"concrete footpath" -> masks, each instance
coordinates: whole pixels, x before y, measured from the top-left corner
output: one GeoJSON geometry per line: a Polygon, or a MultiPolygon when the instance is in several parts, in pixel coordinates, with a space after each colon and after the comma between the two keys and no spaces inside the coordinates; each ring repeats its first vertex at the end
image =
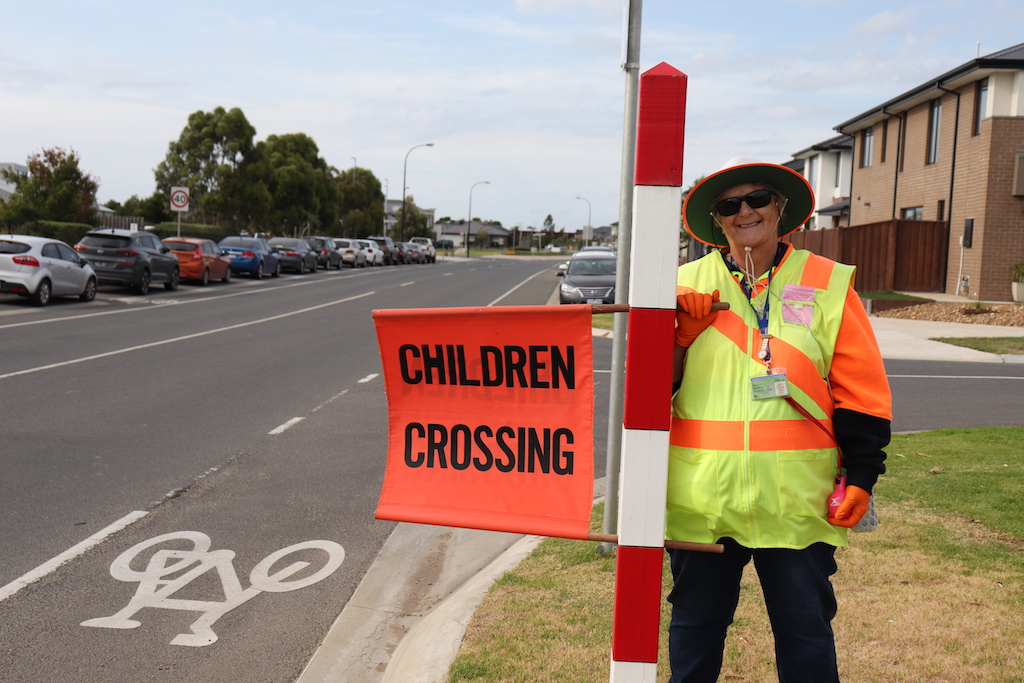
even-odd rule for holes
{"type": "MultiPolygon", "coordinates": [[[[526,557],[542,541],[541,537],[403,523],[399,524],[299,679],[298,683],[444,683],[473,614],[492,583],[526,557]]],[[[1024,336],[1024,327],[1008,327],[871,317],[871,321],[884,358],[895,359],[1013,363],[1024,362],[1024,355],[999,356],[929,340],[936,337],[1024,336]]],[[[595,499],[603,498],[603,480],[595,481],[595,499]]],[[[942,300],[962,300],[951,297],[942,300]]]]}

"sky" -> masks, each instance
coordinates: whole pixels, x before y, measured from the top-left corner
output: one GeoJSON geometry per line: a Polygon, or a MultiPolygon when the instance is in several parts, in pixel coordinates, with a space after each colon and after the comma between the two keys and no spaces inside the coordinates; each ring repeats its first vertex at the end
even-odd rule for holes
{"type": "MultiPolygon", "coordinates": [[[[195,111],[240,107],[259,139],[298,131],[312,137],[327,163],[341,170],[358,165],[379,177],[390,199],[400,199],[403,177],[418,206],[434,208],[436,217],[466,218],[471,202],[473,216],[512,227],[539,227],[550,214],[556,226],[571,231],[618,221],[625,95],[624,0],[301,0],[279,1],[0,0],[0,162],[24,163],[29,156],[51,146],[77,151],[82,169],[99,181],[99,202],[149,196],[156,190],[153,171],[195,111]]],[[[991,0],[870,1],[780,0],[776,2],[649,0],[642,5],[640,72],[665,62],[688,75],[683,187],[737,155],[783,164],[801,150],[837,135],[833,127],[975,58],[1024,42],[1024,2],[991,0]]]]}

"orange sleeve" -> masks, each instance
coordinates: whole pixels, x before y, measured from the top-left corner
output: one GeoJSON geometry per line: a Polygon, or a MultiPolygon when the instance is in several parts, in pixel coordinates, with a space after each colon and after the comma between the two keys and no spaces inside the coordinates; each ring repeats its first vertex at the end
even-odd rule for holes
{"type": "Polygon", "coordinates": [[[881,353],[866,311],[854,289],[849,287],[829,376],[835,407],[862,413],[887,420],[892,421],[892,398],[881,353]]]}

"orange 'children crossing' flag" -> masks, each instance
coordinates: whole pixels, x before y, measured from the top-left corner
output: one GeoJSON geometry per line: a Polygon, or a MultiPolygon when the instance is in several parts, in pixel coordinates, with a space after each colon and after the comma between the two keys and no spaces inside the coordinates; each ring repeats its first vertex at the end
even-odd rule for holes
{"type": "Polygon", "coordinates": [[[511,306],[495,307],[378,310],[373,313],[382,360],[389,413],[389,432],[386,471],[376,518],[569,538],[587,539],[593,490],[593,372],[591,307],[587,306],[511,306]]]}

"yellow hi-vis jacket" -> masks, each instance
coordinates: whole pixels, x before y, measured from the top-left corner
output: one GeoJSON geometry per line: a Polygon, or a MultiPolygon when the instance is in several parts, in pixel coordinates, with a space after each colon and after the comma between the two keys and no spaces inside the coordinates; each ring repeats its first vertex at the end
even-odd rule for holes
{"type": "MultiPolygon", "coordinates": [[[[719,289],[721,298],[731,309],[719,312],[713,324],[697,337],[687,351],[681,386],[674,396],[669,465],[666,537],[676,540],[712,543],[726,536],[749,548],[804,548],[816,542],[846,546],[846,530],[826,522],[827,497],[832,491],[837,471],[837,453],[834,441],[811,421],[801,416],[784,398],[754,400],[750,378],[766,375],[765,362],[757,357],[763,346],[757,318],[744,291],[717,252],[679,267],[678,284],[704,293],[719,289]]],[[[855,268],[792,247],[771,276],[768,329],[773,373],[785,370],[790,395],[832,432],[833,401],[826,381],[855,268]]]]}

